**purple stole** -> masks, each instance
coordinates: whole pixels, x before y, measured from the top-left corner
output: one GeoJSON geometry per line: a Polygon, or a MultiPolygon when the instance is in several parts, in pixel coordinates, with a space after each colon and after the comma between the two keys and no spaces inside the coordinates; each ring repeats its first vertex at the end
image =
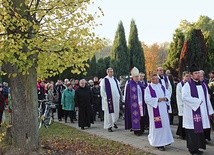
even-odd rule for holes
{"type": "MultiPolygon", "coordinates": [[[[163,78],[165,82],[166,88],[167,90],[169,86],[169,85],[168,81],[167,76],[163,75],[163,78]]],[[[162,86],[162,82],[160,78],[159,81],[162,86]]]]}
{"type": "MultiPolygon", "coordinates": [[[[196,133],[203,133],[203,127],[201,114],[200,105],[199,107],[196,111],[192,110],[193,115],[194,131],[196,133]]],[[[192,79],[188,82],[190,86],[191,96],[194,97],[198,98],[199,97],[198,94],[197,87],[194,81],[192,79]]],[[[205,99],[206,103],[207,102],[206,87],[202,82],[201,84],[202,88],[203,88],[205,99]]]]}
{"type": "MultiPolygon", "coordinates": [[[[110,83],[108,79],[109,78],[104,78],[105,80],[105,86],[107,98],[108,107],[109,111],[109,113],[114,113],[113,101],[111,87],[110,83]]],[[[115,80],[117,87],[117,88],[120,93],[119,89],[118,84],[115,78],[113,79],[115,80]]]]}
{"type": "Polygon", "coordinates": [[[182,79],[181,83],[182,87],[183,87],[185,83],[184,82],[182,79]]]}
{"type": "MultiPolygon", "coordinates": [[[[130,102],[131,108],[132,124],[132,130],[140,130],[141,127],[140,122],[141,117],[140,112],[140,110],[138,102],[138,98],[137,83],[135,81],[131,80],[129,81],[130,89],[130,102]]],[[[142,99],[143,101],[143,96],[144,90],[140,84],[140,82],[138,82],[139,85],[141,89],[142,93],[142,99]]],[[[142,105],[144,108],[144,103],[142,100],[142,105]]]]}
{"type": "MultiPolygon", "coordinates": [[[[154,118],[155,128],[162,128],[162,124],[160,114],[158,105],[157,104],[157,108],[153,108],[153,112],[154,118]]],[[[151,97],[156,98],[157,96],[155,91],[151,86],[150,84],[149,86],[148,86],[150,91],[151,97]]],[[[163,89],[165,95],[165,89],[163,85],[161,85],[162,90],[163,89]]]]}

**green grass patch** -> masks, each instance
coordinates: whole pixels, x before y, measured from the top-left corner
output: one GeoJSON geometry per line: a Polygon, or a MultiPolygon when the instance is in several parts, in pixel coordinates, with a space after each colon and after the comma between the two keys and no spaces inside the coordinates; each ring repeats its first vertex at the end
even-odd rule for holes
{"type": "Polygon", "coordinates": [[[63,153],[67,153],[68,151],[72,151],[73,153],[84,154],[94,154],[101,155],[99,154],[111,155],[113,154],[116,155],[148,155],[152,153],[146,153],[142,150],[141,149],[137,149],[129,145],[123,144],[122,143],[106,139],[84,132],[81,131],[75,128],[70,127],[63,124],[58,123],[54,123],[49,129],[41,128],[40,132],[41,140],[42,147],[49,150],[51,153],[51,149],[53,151],[61,151],[63,155],[63,153]]]}

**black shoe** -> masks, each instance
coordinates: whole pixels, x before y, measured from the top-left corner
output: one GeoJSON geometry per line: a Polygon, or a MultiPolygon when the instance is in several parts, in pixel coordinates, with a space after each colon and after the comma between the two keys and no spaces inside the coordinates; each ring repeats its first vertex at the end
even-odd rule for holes
{"type": "Polygon", "coordinates": [[[110,128],[112,127],[108,128],[108,132],[113,132],[112,128],[110,128]]]}
{"type": "Polygon", "coordinates": [[[199,154],[203,154],[203,151],[197,150],[198,155],[199,154]]]}
{"type": "Polygon", "coordinates": [[[164,146],[160,146],[162,147],[158,147],[158,150],[162,151],[166,151],[165,150],[164,146]]]}
{"type": "Polygon", "coordinates": [[[139,133],[133,133],[137,136],[141,136],[141,134],[139,133]]]}
{"type": "Polygon", "coordinates": [[[196,151],[191,152],[190,151],[191,155],[202,155],[203,153],[203,151],[198,150],[196,151]]]}
{"type": "Polygon", "coordinates": [[[84,130],[84,127],[81,127],[81,130],[84,130]]]}
{"type": "Polygon", "coordinates": [[[57,119],[60,121],[62,121],[62,119],[57,119]]]}
{"type": "Polygon", "coordinates": [[[117,128],[119,127],[115,124],[114,123],[114,128],[118,129],[117,128]]]}

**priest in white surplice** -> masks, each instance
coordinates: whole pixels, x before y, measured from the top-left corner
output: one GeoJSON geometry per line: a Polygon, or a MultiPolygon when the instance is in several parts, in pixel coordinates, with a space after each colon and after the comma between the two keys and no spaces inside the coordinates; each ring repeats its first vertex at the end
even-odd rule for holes
{"type": "Polygon", "coordinates": [[[191,154],[200,154],[204,153],[198,149],[206,149],[206,145],[205,141],[204,130],[210,128],[210,123],[209,118],[214,112],[209,99],[208,90],[206,85],[200,81],[200,74],[199,70],[196,66],[192,66],[190,69],[191,75],[192,77],[190,81],[186,83],[185,84],[182,88],[182,99],[184,104],[183,113],[183,126],[186,130],[186,134],[187,146],[188,149],[191,154]]]}
{"type": "MultiPolygon", "coordinates": [[[[159,79],[159,83],[163,85],[163,86],[168,90],[169,94],[170,99],[172,95],[172,86],[167,75],[163,73],[165,72],[164,71],[162,67],[157,67],[157,75],[159,79]]],[[[170,103],[168,111],[171,115],[172,111],[171,103],[170,103]]]]}
{"type": "Polygon", "coordinates": [[[113,70],[112,68],[108,68],[107,71],[107,76],[103,79],[101,81],[100,86],[102,101],[102,109],[104,112],[104,129],[108,129],[109,132],[113,132],[112,127],[117,128],[118,128],[116,124],[117,121],[119,117],[119,107],[121,95],[120,91],[119,82],[113,75],[113,70]]]}
{"type": "Polygon", "coordinates": [[[169,95],[171,98],[172,92],[172,86],[167,75],[164,74],[164,71],[162,67],[158,67],[157,70],[157,75],[159,79],[160,84],[161,84],[169,91],[169,95]]]}
{"type": "Polygon", "coordinates": [[[148,138],[150,145],[151,145],[158,148],[159,150],[163,151],[165,150],[165,146],[170,144],[174,141],[170,127],[169,117],[168,112],[168,107],[170,104],[170,98],[168,90],[163,86],[159,83],[159,79],[157,75],[153,74],[152,76],[151,74],[151,84],[148,85],[145,91],[145,103],[147,104],[149,116],[149,123],[150,121],[148,138]]]}
{"type": "Polygon", "coordinates": [[[187,81],[189,81],[190,77],[190,75],[188,71],[184,71],[182,75],[183,78],[182,81],[177,84],[176,89],[176,96],[178,111],[179,120],[178,127],[176,133],[176,135],[180,136],[180,138],[184,139],[186,138],[185,133],[185,129],[183,127],[183,109],[184,105],[182,99],[182,88],[187,81]]]}

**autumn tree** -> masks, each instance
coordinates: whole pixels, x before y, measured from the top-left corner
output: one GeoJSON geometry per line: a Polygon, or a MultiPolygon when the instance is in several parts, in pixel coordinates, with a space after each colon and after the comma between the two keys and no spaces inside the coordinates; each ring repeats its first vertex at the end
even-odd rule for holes
{"type": "Polygon", "coordinates": [[[157,66],[163,66],[163,65],[166,61],[168,55],[169,43],[167,42],[163,42],[165,43],[161,43],[159,46],[158,53],[157,62],[157,66]]]}
{"type": "Polygon", "coordinates": [[[120,21],[118,25],[118,27],[115,36],[112,48],[111,55],[111,67],[113,67],[114,71],[116,76],[125,75],[127,75],[129,72],[129,61],[127,61],[129,58],[128,50],[127,45],[125,34],[125,32],[122,21],[120,21]]]}
{"type": "Polygon", "coordinates": [[[184,43],[185,37],[183,33],[180,29],[176,29],[174,34],[173,35],[173,40],[170,44],[168,52],[168,55],[166,60],[164,64],[164,68],[167,69],[169,69],[174,76],[177,76],[178,75],[179,61],[182,48],[184,43]]]}
{"type": "Polygon", "coordinates": [[[197,29],[193,29],[188,33],[187,38],[187,40],[186,40],[182,49],[182,50],[179,63],[179,75],[180,79],[182,76],[182,72],[191,68],[191,66],[195,65],[199,67],[198,68],[202,69],[206,66],[208,53],[203,34],[202,34],[201,30],[197,29]]]}
{"type": "Polygon", "coordinates": [[[145,64],[145,58],[143,49],[140,40],[139,42],[138,33],[137,27],[134,20],[131,21],[130,30],[128,44],[128,46],[130,54],[130,69],[134,67],[134,66],[138,68],[141,72],[145,72],[146,71],[145,64]]]}
{"type": "Polygon", "coordinates": [[[155,43],[151,45],[150,46],[145,44],[146,43],[143,43],[143,47],[145,56],[145,62],[147,73],[147,75],[151,75],[149,74],[153,72],[156,70],[158,63],[157,65],[159,46],[157,43],[155,43]]]}
{"type": "Polygon", "coordinates": [[[0,66],[3,65],[3,69],[10,78],[13,108],[12,119],[12,145],[26,152],[29,151],[37,150],[39,146],[38,126],[37,113],[38,103],[36,85],[37,78],[43,78],[61,73],[64,69],[71,67],[73,73],[80,73],[85,70],[87,59],[96,51],[101,48],[102,42],[92,31],[96,25],[95,20],[102,13],[100,9],[99,13],[92,14],[88,12],[87,7],[91,4],[91,0],[78,0],[80,1],[62,0],[53,1],[47,0],[0,0],[0,6],[1,10],[0,15],[0,26],[2,29],[0,36],[1,43],[0,56],[0,66]]]}

